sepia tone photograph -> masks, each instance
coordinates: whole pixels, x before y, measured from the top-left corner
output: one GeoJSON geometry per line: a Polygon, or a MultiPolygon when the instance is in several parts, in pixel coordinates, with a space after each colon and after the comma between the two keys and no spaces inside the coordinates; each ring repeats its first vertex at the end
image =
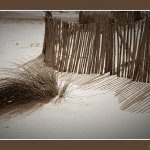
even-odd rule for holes
{"type": "Polygon", "coordinates": [[[0,139],[150,139],[150,43],[150,11],[72,11],[66,10],[56,11],[46,10],[44,11],[0,11],[0,139]]]}

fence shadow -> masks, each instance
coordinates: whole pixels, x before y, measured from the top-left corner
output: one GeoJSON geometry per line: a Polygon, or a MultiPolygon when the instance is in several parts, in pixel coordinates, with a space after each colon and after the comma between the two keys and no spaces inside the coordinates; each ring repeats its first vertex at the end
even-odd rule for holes
{"type": "Polygon", "coordinates": [[[108,74],[104,74],[106,75],[96,75],[90,76],[85,79],[84,74],[83,77],[84,80],[82,82],[82,78],[78,79],[80,80],[75,82],[77,83],[78,82],[81,87],[82,89],[103,90],[113,91],[115,92],[115,96],[119,99],[118,102],[119,106],[120,104],[120,109],[124,111],[128,111],[134,113],[143,113],[145,112],[150,113],[150,85],[147,83],[145,83],[133,81],[129,79],[121,77],[117,77],[116,75],[111,76],[108,74]]]}
{"type": "MultiPolygon", "coordinates": [[[[120,110],[125,111],[127,111],[133,113],[142,113],[147,112],[145,113],[150,113],[150,85],[147,83],[138,82],[127,79],[122,77],[118,77],[115,75],[109,75],[109,73],[103,75],[89,74],[84,74],[62,73],[60,71],[60,77],[65,79],[71,77],[72,79],[71,83],[78,85],[80,89],[84,89],[85,90],[89,89],[94,90],[101,90],[114,91],[115,95],[118,99],[118,105],[120,105],[120,110]]],[[[51,102],[51,100],[49,99],[44,99],[40,101],[36,101],[29,103],[14,105],[8,105],[5,109],[1,109],[0,112],[0,120],[8,120],[15,117],[18,119],[29,115],[34,112],[39,110],[45,105],[51,102]]]]}

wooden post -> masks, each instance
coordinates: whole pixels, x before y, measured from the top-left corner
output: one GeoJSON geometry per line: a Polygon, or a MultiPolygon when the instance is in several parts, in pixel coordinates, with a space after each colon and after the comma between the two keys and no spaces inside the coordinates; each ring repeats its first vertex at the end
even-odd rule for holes
{"type": "Polygon", "coordinates": [[[119,35],[118,30],[119,22],[117,20],[116,24],[117,32],[117,76],[120,77],[120,60],[121,62],[120,53],[120,48],[119,35]]]}
{"type": "Polygon", "coordinates": [[[58,19],[58,40],[57,38],[58,42],[58,49],[57,62],[57,66],[58,70],[60,70],[61,58],[62,44],[62,33],[61,35],[62,31],[62,27],[61,29],[62,23],[60,19],[58,19]]]}

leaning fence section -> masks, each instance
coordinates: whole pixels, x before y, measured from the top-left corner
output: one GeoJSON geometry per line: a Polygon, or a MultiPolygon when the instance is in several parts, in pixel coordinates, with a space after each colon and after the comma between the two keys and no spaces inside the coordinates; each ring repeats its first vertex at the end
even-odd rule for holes
{"type": "MultiPolygon", "coordinates": [[[[117,22],[116,31],[117,49],[117,76],[125,77],[131,79],[135,81],[145,82],[149,83],[150,81],[150,46],[149,48],[150,42],[150,37],[149,39],[150,33],[150,21],[147,16],[146,18],[140,21],[137,22],[133,21],[135,22],[130,21],[128,24],[126,21],[122,22],[117,22]]],[[[131,20],[132,20],[132,18],[128,18],[131,20]]]]}

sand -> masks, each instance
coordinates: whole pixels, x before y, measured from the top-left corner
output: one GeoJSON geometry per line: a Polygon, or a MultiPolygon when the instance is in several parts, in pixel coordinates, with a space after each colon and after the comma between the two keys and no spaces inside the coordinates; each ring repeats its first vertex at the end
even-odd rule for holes
{"type": "MultiPolygon", "coordinates": [[[[104,75],[81,75],[75,74],[73,75],[72,90],[65,98],[61,99],[61,103],[57,104],[45,100],[41,103],[20,105],[12,107],[2,111],[0,115],[0,139],[150,139],[150,114],[149,116],[150,109],[150,85],[146,83],[142,83],[134,82],[128,79],[120,78],[115,75],[111,76],[108,73],[104,75]]],[[[0,37],[0,68],[10,67],[14,67],[11,62],[17,62],[21,64],[34,59],[39,60],[43,65],[43,56],[37,57],[42,54],[42,50],[44,35],[44,20],[42,19],[8,19],[0,18],[0,28],[1,32],[0,37]]],[[[33,13],[36,18],[41,18],[44,12],[33,13]]],[[[31,12],[27,15],[26,11],[26,18],[31,12]]],[[[17,15],[16,11],[14,15],[17,15]]]]}

